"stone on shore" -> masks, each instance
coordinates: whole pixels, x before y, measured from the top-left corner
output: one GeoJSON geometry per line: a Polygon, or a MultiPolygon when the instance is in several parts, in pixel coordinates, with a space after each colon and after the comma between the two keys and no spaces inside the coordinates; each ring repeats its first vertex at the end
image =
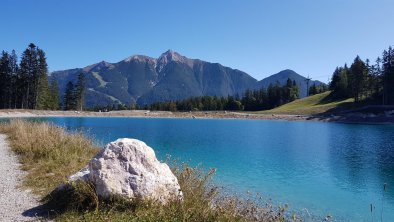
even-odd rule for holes
{"type": "Polygon", "coordinates": [[[88,165],[69,178],[70,181],[82,181],[94,183],[98,196],[105,197],[112,195],[120,195],[129,199],[145,199],[156,200],[162,203],[166,203],[172,200],[182,200],[183,196],[177,179],[167,164],[159,162],[156,157],[153,149],[141,141],[134,139],[123,138],[110,143],[95,156],[88,164],[88,165]]]}

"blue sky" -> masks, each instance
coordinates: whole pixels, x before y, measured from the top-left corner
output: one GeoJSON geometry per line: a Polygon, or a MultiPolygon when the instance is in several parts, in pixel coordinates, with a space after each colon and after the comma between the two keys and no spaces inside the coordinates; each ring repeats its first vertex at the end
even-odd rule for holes
{"type": "Polygon", "coordinates": [[[69,0],[65,1],[55,0],[1,0],[0,7],[1,30],[0,35],[0,49],[9,51],[15,49],[19,55],[31,41],[44,50],[47,54],[50,71],[81,67],[104,60],[110,62],[117,62],[131,55],[140,54],[156,57],[168,49],[172,49],[188,57],[219,63],[248,73],[259,80],[284,69],[290,68],[303,75],[326,82],[336,66],[351,63],[356,55],[373,60],[385,49],[394,44],[394,1],[390,0],[267,0],[172,0],[162,1],[142,0],[138,1],[124,0],[101,1],[97,0],[69,0]]]}

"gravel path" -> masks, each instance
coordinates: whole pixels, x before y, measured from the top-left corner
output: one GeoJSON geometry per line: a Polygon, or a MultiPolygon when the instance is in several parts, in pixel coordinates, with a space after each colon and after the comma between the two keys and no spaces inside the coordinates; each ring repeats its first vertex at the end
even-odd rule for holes
{"type": "Polygon", "coordinates": [[[36,208],[39,204],[36,198],[34,198],[32,194],[27,191],[22,190],[17,187],[21,185],[21,180],[25,174],[25,172],[19,169],[20,164],[19,164],[15,154],[12,153],[6,140],[6,136],[1,134],[0,135],[0,221],[8,222],[11,221],[19,222],[20,221],[40,221],[40,219],[35,216],[37,211],[36,208]]]}

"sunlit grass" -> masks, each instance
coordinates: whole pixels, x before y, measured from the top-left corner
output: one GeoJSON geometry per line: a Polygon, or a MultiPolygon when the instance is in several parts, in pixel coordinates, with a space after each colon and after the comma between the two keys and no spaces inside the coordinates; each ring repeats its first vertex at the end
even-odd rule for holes
{"type": "Polygon", "coordinates": [[[255,113],[268,114],[280,114],[301,115],[311,115],[325,113],[331,110],[343,106],[351,105],[354,101],[354,99],[335,100],[333,101],[328,98],[330,91],[324,93],[318,94],[301,99],[296,100],[287,104],[281,106],[270,110],[257,112],[255,113]]]}

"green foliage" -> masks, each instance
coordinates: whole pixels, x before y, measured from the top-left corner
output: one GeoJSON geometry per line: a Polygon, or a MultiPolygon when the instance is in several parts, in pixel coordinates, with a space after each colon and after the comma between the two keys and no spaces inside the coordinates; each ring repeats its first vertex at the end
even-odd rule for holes
{"type": "Polygon", "coordinates": [[[75,90],[74,94],[75,96],[77,109],[81,111],[83,110],[85,97],[84,95],[85,93],[85,86],[86,84],[85,75],[82,71],[78,76],[78,79],[74,90],[75,90]]]}
{"type": "Polygon", "coordinates": [[[64,98],[64,109],[67,110],[78,110],[82,111],[84,106],[85,90],[85,83],[86,85],[85,78],[85,74],[81,72],[78,76],[78,78],[76,84],[74,85],[72,81],[67,82],[64,98]]]}
{"type": "Polygon", "coordinates": [[[382,72],[383,84],[383,103],[393,105],[394,103],[394,51],[390,46],[389,49],[384,51],[383,54],[383,63],[381,68],[382,72]]]}
{"type": "Polygon", "coordinates": [[[59,89],[58,85],[56,81],[52,81],[49,88],[49,89],[48,108],[51,110],[59,110],[61,105],[60,97],[59,93],[59,89]]]}
{"type": "Polygon", "coordinates": [[[36,109],[41,109],[41,110],[45,109],[49,109],[50,104],[49,103],[50,97],[49,93],[48,78],[48,69],[46,61],[45,54],[42,50],[40,50],[36,53],[38,53],[39,65],[39,74],[37,86],[37,99],[36,109]]]}
{"type": "Polygon", "coordinates": [[[349,84],[348,77],[350,72],[346,64],[344,67],[337,67],[333,74],[332,80],[330,84],[330,90],[332,90],[333,97],[336,98],[340,99],[345,98],[349,98],[351,95],[351,93],[348,86],[349,84]]]}
{"type": "Polygon", "coordinates": [[[333,74],[331,83],[330,84],[330,91],[331,89],[333,98],[346,98],[353,97],[355,102],[360,102],[363,100],[368,100],[375,101],[372,103],[380,103],[384,105],[394,105],[394,51],[390,46],[389,49],[383,51],[383,59],[378,58],[375,65],[369,65],[369,60],[363,61],[357,56],[349,69],[346,65],[343,67],[337,67],[333,74]]]}
{"type": "Polygon", "coordinates": [[[270,109],[295,100],[295,99],[299,98],[299,88],[295,82],[289,79],[288,80],[285,86],[280,86],[279,81],[274,85],[270,85],[267,90],[263,88],[259,90],[246,90],[242,98],[230,96],[224,97],[211,96],[193,97],[184,100],[178,101],[163,102],[155,103],[149,106],[149,110],[178,111],[201,111],[224,110],[238,111],[243,110],[248,111],[252,111],[270,109]]]}
{"type": "Polygon", "coordinates": [[[18,65],[16,52],[14,51],[10,54],[3,51],[0,60],[0,108],[4,108],[13,109],[17,108],[34,109],[55,109],[59,105],[54,106],[51,101],[52,93],[56,93],[52,90],[51,92],[48,82],[48,68],[44,51],[31,43],[22,55],[20,64],[18,65]]]}
{"type": "Polygon", "coordinates": [[[328,88],[327,85],[323,84],[325,85],[317,85],[314,83],[309,89],[309,96],[310,96],[326,92],[327,90],[328,92],[328,88]]]}
{"type": "Polygon", "coordinates": [[[13,96],[14,92],[12,84],[14,77],[15,76],[11,66],[12,62],[12,58],[11,55],[6,52],[3,51],[0,60],[0,108],[7,108],[11,106],[13,96]]]}
{"type": "Polygon", "coordinates": [[[366,85],[368,74],[368,70],[366,65],[365,62],[361,60],[359,56],[357,56],[354,61],[350,68],[349,76],[349,80],[350,80],[348,85],[355,100],[355,102],[359,102],[363,97],[366,90],[367,83],[366,85]]]}
{"type": "Polygon", "coordinates": [[[75,89],[74,85],[70,80],[67,84],[65,93],[64,98],[64,110],[75,110],[77,106],[76,102],[75,89]]]}
{"type": "MultiPolygon", "coordinates": [[[[307,97],[308,89],[307,90],[308,85],[306,80],[308,79],[301,75],[300,75],[292,70],[287,69],[275,74],[270,76],[258,82],[257,87],[259,89],[264,88],[268,88],[270,84],[275,85],[278,81],[280,85],[286,85],[288,79],[292,79],[291,80],[296,82],[296,83],[299,88],[299,97],[302,98],[307,97]]],[[[312,85],[314,84],[317,86],[325,85],[325,84],[319,81],[314,81],[312,80],[308,82],[312,85]]]]}

